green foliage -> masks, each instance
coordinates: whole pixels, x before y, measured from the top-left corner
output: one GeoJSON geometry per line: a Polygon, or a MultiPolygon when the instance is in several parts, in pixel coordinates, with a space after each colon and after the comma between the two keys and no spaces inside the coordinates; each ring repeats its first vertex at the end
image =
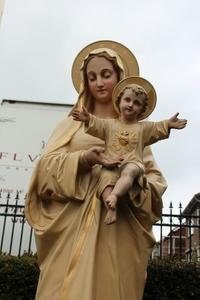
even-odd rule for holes
{"type": "Polygon", "coordinates": [[[143,300],[200,300],[200,263],[195,262],[191,263],[175,260],[159,260],[150,262],[148,268],[148,275],[145,290],[144,296],[143,300]]]}
{"type": "Polygon", "coordinates": [[[35,300],[34,294],[35,295],[36,288],[39,272],[37,264],[36,256],[32,255],[24,255],[21,257],[17,257],[6,255],[0,255],[0,300],[35,300]]]}
{"type": "MultiPolygon", "coordinates": [[[[148,275],[143,300],[200,300],[200,263],[190,263],[173,260],[158,260],[156,261],[150,261],[148,268],[148,275]]],[[[0,254],[0,300],[34,300],[39,272],[37,264],[37,259],[35,255],[30,255],[26,254],[21,257],[15,257],[3,254],[0,254]]]]}

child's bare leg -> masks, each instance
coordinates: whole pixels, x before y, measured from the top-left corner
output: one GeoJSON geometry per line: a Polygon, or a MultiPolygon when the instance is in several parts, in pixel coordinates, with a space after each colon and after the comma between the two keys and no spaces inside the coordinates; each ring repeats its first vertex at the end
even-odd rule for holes
{"type": "Polygon", "coordinates": [[[106,200],[111,193],[113,189],[113,186],[107,186],[104,190],[102,194],[102,198],[106,208],[107,208],[107,212],[106,216],[104,220],[105,224],[109,225],[110,224],[114,224],[112,223],[116,222],[117,216],[117,212],[116,208],[113,209],[109,207],[106,201],[106,200]]]}
{"type": "Polygon", "coordinates": [[[118,198],[119,198],[125,195],[130,189],[136,177],[142,172],[141,170],[136,164],[132,163],[127,163],[123,169],[121,173],[120,177],[117,181],[111,193],[106,200],[107,204],[110,208],[115,208],[117,203],[118,198]]]}

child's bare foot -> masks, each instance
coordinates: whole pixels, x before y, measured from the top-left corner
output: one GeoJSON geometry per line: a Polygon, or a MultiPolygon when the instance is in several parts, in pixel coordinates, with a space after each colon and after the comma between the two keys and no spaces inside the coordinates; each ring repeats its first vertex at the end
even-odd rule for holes
{"type": "Polygon", "coordinates": [[[104,220],[105,224],[109,225],[115,223],[117,219],[117,211],[118,210],[114,209],[109,208],[107,212],[106,216],[104,220]]]}
{"type": "Polygon", "coordinates": [[[113,194],[112,193],[107,197],[106,202],[108,204],[109,208],[114,209],[116,208],[117,201],[117,197],[113,194]]]}

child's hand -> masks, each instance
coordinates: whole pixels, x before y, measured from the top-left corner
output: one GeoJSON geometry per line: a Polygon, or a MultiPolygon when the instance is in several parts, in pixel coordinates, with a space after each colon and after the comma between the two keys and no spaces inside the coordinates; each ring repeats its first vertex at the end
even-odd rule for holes
{"type": "Polygon", "coordinates": [[[182,129],[186,126],[187,122],[187,120],[185,119],[181,119],[177,118],[179,114],[180,113],[177,113],[169,119],[168,126],[170,128],[178,129],[182,129]]]}
{"type": "Polygon", "coordinates": [[[89,122],[90,116],[90,115],[85,107],[83,106],[82,110],[76,109],[74,109],[72,113],[73,119],[77,121],[81,121],[87,124],[89,122]]]}

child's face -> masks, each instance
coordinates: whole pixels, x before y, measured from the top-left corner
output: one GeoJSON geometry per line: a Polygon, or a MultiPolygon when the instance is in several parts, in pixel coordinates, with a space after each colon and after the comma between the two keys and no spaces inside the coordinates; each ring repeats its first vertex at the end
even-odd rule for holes
{"type": "Polygon", "coordinates": [[[123,94],[120,101],[119,106],[120,111],[122,116],[125,120],[137,120],[137,118],[143,110],[145,105],[143,96],[141,94],[137,95],[136,94],[135,92],[130,89],[126,89],[123,94]]]}

